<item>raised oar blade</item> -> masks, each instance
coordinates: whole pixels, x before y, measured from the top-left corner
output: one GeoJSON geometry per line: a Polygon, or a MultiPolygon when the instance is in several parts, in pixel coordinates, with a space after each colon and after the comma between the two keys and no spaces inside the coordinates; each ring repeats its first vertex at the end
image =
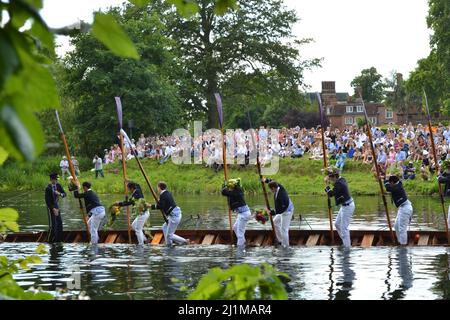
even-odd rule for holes
{"type": "Polygon", "coordinates": [[[55,112],[58,124],[60,131],[60,133],[64,134],[62,133],[64,133],[61,123],[58,112],[56,109],[55,112]]]}
{"type": "Polygon", "coordinates": [[[428,119],[431,123],[431,117],[429,109],[427,97],[425,89],[423,87],[423,92],[425,100],[425,106],[427,114],[428,119]]]}
{"type": "Polygon", "coordinates": [[[123,119],[122,106],[121,102],[120,97],[115,97],[117,112],[118,117],[119,129],[122,129],[123,125],[123,119]]]}
{"type": "Polygon", "coordinates": [[[316,92],[316,96],[318,101],[318,105],[319,111],[320,120],[322,128],[323,128],[324,122],[324,118],[322,102],[321,97],[319,92],[316,92]]]}
{"type": "Polygon", "coordinates": [[[128,144],[129,144],[131,149],[133,149],[133,146],[131,140],[128,136],[126,132],[122,129],[120,129],[120,133],[121,133],[128,144]]]}
{"type": "Polygon", "coordinates": [[[217,106],[218,114],[220,128],[224,127],[223,126],[223,116],[222,101],[219,93],[215,93],[214,95],[215,97],[217,106]]]}

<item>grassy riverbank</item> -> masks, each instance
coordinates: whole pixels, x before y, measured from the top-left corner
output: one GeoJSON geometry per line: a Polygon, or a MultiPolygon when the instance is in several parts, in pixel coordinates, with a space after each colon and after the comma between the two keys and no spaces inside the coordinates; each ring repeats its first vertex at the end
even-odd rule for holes
{"type": "MultiPolygon", "coordinates": [[[[162,165],[153,160],[142,160],[143,164],[151,182],[155,185],[158,180],[164,180],[169,184],[169,188],[177,193],[190,194],[218,194],[223,181],[223,171],[216,173],[213,169],[204,167],[204,165],[175,165],[170,161],[162,165]]],[[[27,190],[43,190],[48,182],[48,173],[54,171],[59,172],[59,157],[42,157],[32,164],[9,161],[0,169],[0,191],[27,190]]],[[[281,159],[279,172],[270,178],[278,180],[286,187],[289,193],[294,194],[316,195],[322,194],[324,185],[321,172],[322,162],[305,159],[281,159]]],[[[104,166],[105,178],[95,179],[94,173],[89,171],[92,166],[89,159],[79,159],[81,170],[80,181],[91,181],[95,190],[100,193],[123,193],[123,182],[121,166],[117,164],[104,166]]],[[[370,172],[370,166],[348,161],[342,175],[348,180],[352,194],[358,195],[375,195],[379,193],[379,185],[370,172]]],[[[260,193],[261,189],[255,165],[242,168],[233,165],[229,170],[229,177],[240,177],[246,193],[260,193]]],[[[425,183],[420,179],[405,182],[407,191],[411,194],[429,195],[437,192],[437,184],[435,178],[425,183]]],[[[134,159],[127,162],[128,179],[139,182],[146,193],[148,189],[134,159]]]]}

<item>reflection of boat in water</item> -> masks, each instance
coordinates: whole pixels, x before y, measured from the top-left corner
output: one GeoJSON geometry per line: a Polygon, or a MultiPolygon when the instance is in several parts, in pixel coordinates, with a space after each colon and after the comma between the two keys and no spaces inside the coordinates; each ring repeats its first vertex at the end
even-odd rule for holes
{"type": "MultiPolygon", "coordinates": [[[[229,230],[177,230],[176,234],[190,239],[192,244],[214,245],[215,244],[230,244],[230,234],[229,230]]],[[[370,247],[373,246],[386,246],[393,245],[390,232],[382,230],[356,230],[351,232],[351,236],[352,246],[370,247]]],[[[332,245],[329,230],[290,230],[290,241],[291,245],[309,246],[332,245]]],[[[409,231],[408,236],[410,246],[442,246],[447,245],[446,233],[439,231],[409,231]]],[[[252,246],[264,246],[273,245],[273,234],[272,230],[246,230],[247,245],[252,246]]],[[[9,233],[3,241],[6,242],[46,242],[48,233],[46,230],[41,232],[9,233]]],[[[128,234],[127,230],[99,231],[100,243],[128,243],[128,234]]],[[[63,238],[65,243],[81,243],[89,241],[86,231],[77,230],[79,231],[63,231],[63,238]]],[[[164,243],[163,235],[161,230],[146,231],[151,234],[153,238],[150,243],[153,245],[159,245],[164,243]]],[[[339,237],[335,231],[335,245],[341,245],[339,237]]],[[[132,231],[132,242],[137,243],[134,233],[132,231]]]]}

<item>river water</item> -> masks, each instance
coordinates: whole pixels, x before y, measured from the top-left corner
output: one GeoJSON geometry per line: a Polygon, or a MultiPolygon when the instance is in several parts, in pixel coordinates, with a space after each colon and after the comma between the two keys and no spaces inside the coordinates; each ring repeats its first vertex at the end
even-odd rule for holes
{"type": "MultiPolygon", "coordinates": [[[[230,246],[190,246],[174,248],[126,245],[99,245],[95,247],[82,244],[65,244],[47,247],[50,253],[41,256],[44,262],[14,276],[24,288],[39,286],[60,296],[75,297],[83,290],[92,299],[184,299],[188,293],[180,289],[185,286],[191,291],[200,278],[209,268],[217,266],[224,268],[241,263],[256,265],[265,262],[272,264],[280,271],[286,272],[291,278],[288,287],[289,299],[450,299],[449,260],[449,249],[442,247],[427,247],[399,248],[395,247],[353,248],[348,252],[336,247],[295,247],[285,250],[270,247],[264,248],[249,248],[243,253],[230,246]]],[[[219,196],[177,196],[177,201],[183,211],[182,229],[203,228],[227,228],[226,202],[219,196]]],[[[31,193],[17,194],[1,193],[0,198],[0,207],[15,207],[20,213],[19,223],[22,231],[47,230],[47,217],[42,193],[31,193]]],[[[304,229],[315,228],[328,228],[326,202],[323,197],[294,196],[295,214],[291,227],[304,229]]],[[[380,197],[355,197],[356,210],[351,229],[386,229],[386,220],[380,197]]],[[[410,229],[443,229],[443,217],[438,200],[430,197],[413,197],[414,216],[410,229]]],[[[61,202],[65,230],[83,229],[76,201],[69,197],[61,202]]],[[[0,254],[12,258],[33,254],[37,245],[29,243],[2,243],[0,247],[0,254]]],[[[152,228],[159,228],[162,222],[158,212],[151,214],[152,228]]],[[[248,197],[247,201],[251,207],[261,206],[263,202],[261,197],[248,197]]],[[[119,199],[117,195],[100,195],[105,206],[119,199]]],[[[123,214],[113,228],[126,228],[126,220],[123,214]]],[[[271,228],[251,221],[248,229],[271,228]]],[[[391,211],[391,219],[395,220],[395,212],[391,211]]]]}

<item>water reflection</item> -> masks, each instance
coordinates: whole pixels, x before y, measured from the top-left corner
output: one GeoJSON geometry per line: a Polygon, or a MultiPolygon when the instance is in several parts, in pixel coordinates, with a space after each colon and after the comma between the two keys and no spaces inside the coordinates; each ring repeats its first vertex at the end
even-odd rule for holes
{"type": "MultiPolygon", "coordinates": [[[[415,248],[377,247],[367,249],[357,248],[346,250],[335,247],[292,247],[287,250],[272,247],[250,248],[242,255],[237,255],[237,248],[226,245],[190,247],[186,246],[173,248],[129,245],[108,245],[100,244],[94,247],[88,245],[64,244],[64,246],[48,246],[49,254],[43,256],[43,264],[34,266],[29,270],[24,270],[15,276],[23,287],[40,286],[47,290],[65,289],[67,296],[77,296],[83,290],[93,299],[184,299],[188,292],[181,290],[184,286],[191,290],[195,287],[201,277],[212,267],[228,268],[233,265],[244,263],[255,265],[266,263],[273,265],[276,269],[289,275],[291,280],[287,285],[289,299],[423,299],[450,299],[449,260],[449,253],[446,248],[440,247],[415,248]],[[78,274],[80,281],[78,288],[74,277],[78,274]]],[[[17,243],[0,243],[0,251],[11,259],[33,254],[37,244],[17,243]]]]}
{"type": "Polygon", "coordinates": [[[349,300],[351,293],[352,287],[356,277],[355,273],[351,267],[351,262],[350,258],[351,254],[351,249],[345,248],[340,248],[337,252],[338,260],[342,270],[342,276],[340,281],[336,283],[337,290],[335,295],[335,299],[340,300],[349,300]]]}

